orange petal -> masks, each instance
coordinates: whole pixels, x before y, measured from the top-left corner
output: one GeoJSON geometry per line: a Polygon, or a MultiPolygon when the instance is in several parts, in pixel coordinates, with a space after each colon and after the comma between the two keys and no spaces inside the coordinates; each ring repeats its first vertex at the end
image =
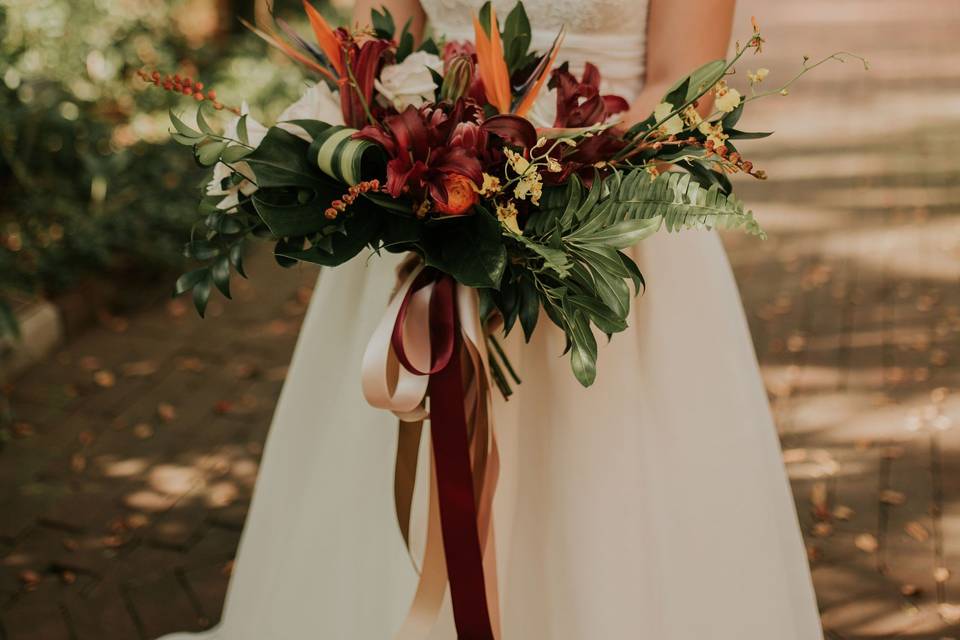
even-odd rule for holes
{"type": "Polygon", "coordinates": [[[478,63],[478,68],[488,102],[496,108],[501,113],[508,113],[510,109],[510,93],[509,76],[503,54],[503,47],[497,27],[495,12],[491,5],[490,20],[490,35],[487,34],[476,15],[473,16],[478,63]]]}
{"type": "Polygon", "coordinates": [[[524,116],[533,105],[556,60],[565,34],[565,28],[562,28],[553,46],[548,63],[544,69],[542,74],[521,101],[516,110],[517,115],[524,116]]]}
{"type": "Polygon", "coordinates": [[[496,105],[501,113],[508,113],[510,109],[511,95],[508,69],[504,57],[504,52],[494,7],[491,3],[490,10],[490,19],[491,25],[489,58],[491,62],[498,102],[496,105]]]}
{"type": "Polygon", "coordinates": [[[475,33],[475,47],[477,51],[478,65],[478,71],[483,84],[486,98],[489,103],[495,106],[498,106],[498,101],[495,81],[489,55],[490,49],[490,42],[477,16],[475,14],[473,18],[475,33]]]}
{"type": "Polygon", "coordinates": [[[344,76],[344,68],[342,58],[342,52],[339,41],[336,36],[334,31],[319,12],[307,0],[303,0],[303,4],[318,43],[322,50],[341,77],[344,76]]]}

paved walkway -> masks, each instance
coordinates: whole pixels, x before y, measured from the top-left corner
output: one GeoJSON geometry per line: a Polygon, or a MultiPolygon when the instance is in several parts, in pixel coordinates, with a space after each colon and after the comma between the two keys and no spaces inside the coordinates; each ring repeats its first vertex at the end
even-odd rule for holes
{"type": "MultiPolygon", "coordinates": [[[[826,66],[784,98],[771,99],[743,121],[744,128],[778,130],[752,159],[772,175],[767,183],[742,183],[742,192],[772,235],[766,243],[734,236],[727,238],[785,449],[825,625],[831,638],[960,638],[960,512],[960,430],[951,427],[960,416],[960,221],[960,167],[953,144],[960,143],[960,53],[954,43],[960,20],[954,0],[856,0],[774,4],[743,1],[737,31],[746,37],[749,14],[758,15],[768,38],[769,83],[786,77],[804,52],[815,58],[841,48],[866,54],[874,66],[866,75],[854,64],[826,66]]],[[[162,303],[134,317],[108,319],[6,390],[12,417],[0,433],[0,640],[137,640],[174,630],[206,628],[217,620],[265,435],[300,323],[313,270],[281,273],[261,258],[228,310],[216,302],[207,321],[197,320],[185,302],[162,303]]]]}

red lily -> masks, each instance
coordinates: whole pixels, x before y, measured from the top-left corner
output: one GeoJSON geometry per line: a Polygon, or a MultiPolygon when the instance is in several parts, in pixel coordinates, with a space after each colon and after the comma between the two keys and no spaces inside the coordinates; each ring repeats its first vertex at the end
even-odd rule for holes
{"type": "Polygon", "coordinates": [[[489,147],[499,148],[500,144],[491,144],[489,135],[495,135],[511,143],[529,147],[536,143],[536,133],[532,125],[524,119],[512,115],[496,116],[484,121],[482,110],[474,102],[462,99],[453,104],[425,105],[418,109],[411,106],[399,114],[384,118],[384,128],[370,125],[357,132],[353,137],[371,141],[382,146],[389,158],[385,190],[393,197],[410,196],[418,206],[429,198],[439,212],[449,214],[465,213],[475,201],[463,197],[463,181],[453,176],[465,177],[478,188],[482,183],[483,166],[492,159],[489,147]],[[451,187],[456,187],[456,197],[451,199],[451,187]]]}
{"type": "Polygon", "coordinates": [[[346,125],[358,129],[368,124],[367,110],[373,108],[374,82],[392,49],[392,43],[386,40],[371,39],[358,46],[355,42],[345,49],[344,64],[348,66],[356,82],[356,87],[348,77],[341,79],[340,86],[341,107],[346,125]]]}
{"type": "Polygon", "coordinates": [[[557,113],[554,127],[584,127],[603,123],[609,116],[628,110],[630,106],[624,98],[614,95],[600,95],[600,73],[592,63],[585,63],[582,79],[578,81],[569,71],[566,63],[554,71],[549,86],[557,89],[557,113]]]}

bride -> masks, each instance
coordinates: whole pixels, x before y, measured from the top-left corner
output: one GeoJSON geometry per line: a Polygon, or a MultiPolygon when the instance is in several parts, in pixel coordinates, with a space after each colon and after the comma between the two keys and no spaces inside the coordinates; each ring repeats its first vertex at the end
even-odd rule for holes
{"type": "MultiPolygon", "coordinates": [[[[597,384],[583,390],[562,358],[563,332],[546,322],[524,348],[517,330],[506,343],[524,384],[510,401],[495,400],[495,422],[501,445],[501,474],[494,506],[502,636],[506,640],[701,640],[817,640],[823,636],[793,504],[737,289],[718,236],[710,231],[661,234],[642,242],[633,254],[649,283],[646,293],[635,301],[630,329],[600,350],[597,384]]],[[[393,465],[398,436],[394,416],[366,405],[360,390],[360,358],[396,282],[397,257],[361,258],[321,275],[278,407],[220,626],[204,636],[221,640],[385,640],[393,637],[409,608],[418,577],[394,516],[393,465]]],[[[588,59],[598,65],[610,91],[633,99],[630,117],[643,120],[673,81],[707,60],[723,57],[728,45],[734,0],[693,3],[635,0],[527,0],[536,49],[545,50],[562,23],[569,29],[561,55],[575,68],[588,59]]],[[[425,23],[450,39],[472,39],[471,17],[483,0],[386,0],[400,26],[411,16],[415,33],[422,34],[425,23]]],[[[430,640],[452,640],[456,635],[448,601],[430,640]]],[[[366,24],[373,0],[359,1],[354,19],[366,24]]],[[[505,16],[515,0],[497,0],[497,9],[505,16]]],[[[414,510],[425,511],[423,494],[416,496],[414,510]]]]}

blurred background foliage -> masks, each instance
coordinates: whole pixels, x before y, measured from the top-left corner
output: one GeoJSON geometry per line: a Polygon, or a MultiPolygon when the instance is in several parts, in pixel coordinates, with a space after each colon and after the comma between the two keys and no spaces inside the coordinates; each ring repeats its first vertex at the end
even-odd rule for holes
{"type": "MultiPolygon", "coordinates": [[[[286,63],[240,25],[237,16],[264,18],[267,5],[235,0],[0,0],[0,289],[0,314],[37,296],[53,297],[90,277],[135,281],[181,268],[181,248],[197,215],[196,204],[203,173],[182,148],[170,142],[167,109],[192,112],[193,101],[157,90],[136,77],[137,69],[186,74],[216,88],[220,100],[231,105],[247,101],[255,118],[269,122],[307,86],[297,67],[286,63]]],[[[276,1],[274,10],[296,24],[303,16],[298,2],[276,1]]],[[[336,12],[336,7],[323,6],[325,12],[336,12]]]]}

